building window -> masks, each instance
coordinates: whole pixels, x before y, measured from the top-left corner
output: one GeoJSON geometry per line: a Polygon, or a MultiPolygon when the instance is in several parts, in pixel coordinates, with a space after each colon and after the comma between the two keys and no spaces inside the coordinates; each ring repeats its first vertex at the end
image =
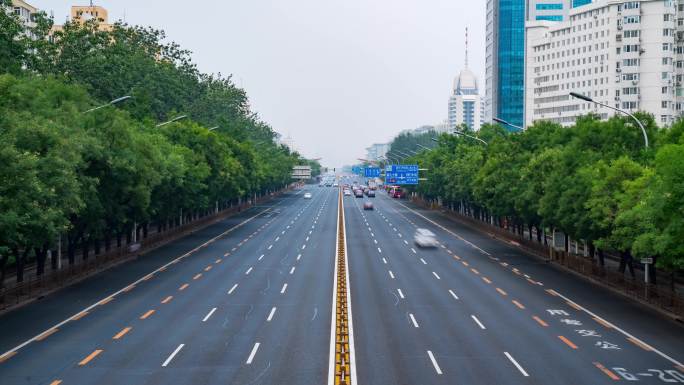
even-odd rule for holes
{"type": "Polygon", "coordinates": [[[551,3],[549,4],[536,4],[536,10],[562,10],[563,8],[563,4],[561,3],[551,3]]]}
{"type": "Polygon", "coordinates": [[[563,19],[562,15],[537,15],[535,20],[554,21],[562,21],[563,19]]]}

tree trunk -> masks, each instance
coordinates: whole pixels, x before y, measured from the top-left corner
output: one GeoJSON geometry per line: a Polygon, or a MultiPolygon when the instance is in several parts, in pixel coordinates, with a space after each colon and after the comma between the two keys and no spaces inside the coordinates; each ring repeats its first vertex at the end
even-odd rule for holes
{"type": "Polygon", "coordinates": [[[4,283],[6,276],[7,264],[9,257],[10,256],[6,253],[2,253],[0,256],[0,288],[4,288],[4,283]]]}
{"type": "Polygon", "coordinates": [[[22,253],[18,253],[16,254],[17,260],[17,269],[16,274],[17,282],[19,283],[24,281],[24,275],[25,265],[28,254],[30,250],[30,248],[26,247],[22,253]]]}
{"type": "Polygon", "coordinates": [[[594,242],[588,242],[589,256],[591,257],[592,263],[595,259],[595,255],[596,249],[593,243],[594,242]]]}
{"type": "Polygon", "coordinates": [[[564,234],[564,248],[565,252],[569,254],[569,237],[565,232],[564,234]]]}
{"type": "Polygon", "coordinates": [[[67,250],[69,265],[72,266],[75,264],[75,255],[77,246],[77,242],[80,236],[81,235],[76,235],[72,236],[68,236],[68,241],[67,250]]]}
{"type": "Polygon", "coordinates": [[[539,227],[541,226],[535,226],[537,234],[537,241],[540,245],[542,242],[543,230],[539,227]]]}
{"type": "Polygon", "coordinates": [[[40,277],[44,274],[45,268],[45,264],[47,256],[47,250],[48,248],[46,243],[42,248],[34,248],[34,250],[36,257],[36,275],[40,277]]]}
{"type": "Polygon", "coordinates": [[[598,261],[601,268],[605,268],[605,260],[604,253],[603,249],[598,248],[598,261]]]}
{"type": "Polygon", "coordinates": [[[108,231],[106,231],[104,240],[105,252],[109,251],[111,248],[111,241],[112,241],[111,237],[111,233],[108,231]]]}

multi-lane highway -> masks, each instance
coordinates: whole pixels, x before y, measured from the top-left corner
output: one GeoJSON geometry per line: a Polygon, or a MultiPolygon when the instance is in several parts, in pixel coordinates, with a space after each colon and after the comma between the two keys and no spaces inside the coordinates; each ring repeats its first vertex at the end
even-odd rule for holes
{"type": "MultiPolygon", "coordinates": [[[[0,384],[318,384],[330,382],[331,339],[334,335],[339,192],[337,188],[306,187],[235,216],[127,263],[0,317],[0,355],[0,384]],[[312,193],[312,199],[304,199],[304,191],[312,193]]],[[[359,384],[597,384],[625,381],[644,383],[684,383],[684,328],[675,322],[522,253],[513,245],[503,244],[464,227],[438,213],[426,211],[378,192],[377,198],[343,198],[350,313],[353,330],[353,376],[359,384]],[[412,244],[415,228],[428,228],[437,234],[441,247],[423,250],[412,244]],[[373,200],[376,210],[363,211],[363,200],[373,200]]]]}

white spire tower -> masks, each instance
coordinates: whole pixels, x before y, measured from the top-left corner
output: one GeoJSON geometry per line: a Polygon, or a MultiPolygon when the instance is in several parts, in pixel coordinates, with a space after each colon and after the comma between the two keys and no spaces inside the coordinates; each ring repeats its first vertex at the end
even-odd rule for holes
{"type": "Polygon", "coordinates": [[[468,67],[468,28],[466,27],[465,32],[464,67],[454,81],[453,86],[448,105],[448,124],[450,129],[454,129],[463,124],[467,126],[472,130],[479,130],[481,123],[481,102],[479,94],[478,81],[475,75],[468,67]]]}

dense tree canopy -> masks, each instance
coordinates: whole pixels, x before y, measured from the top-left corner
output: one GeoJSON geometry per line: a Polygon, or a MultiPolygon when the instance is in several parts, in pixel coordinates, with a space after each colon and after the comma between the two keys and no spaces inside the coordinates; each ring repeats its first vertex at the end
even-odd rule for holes
{"type": "MultiPolygon", "coordinates": [[[[58,237],[63,236],[71,257],[76,246],[86,250],[103,242],[107,249],[114,238],[119,243],[137,225],[144,229],[153,224],[161,229],[249,198],[276,190],[291,182],[291,168],[298,164],[309,164],[319,171],[320,164],[305,159],[276,143],[276,133],[250,111],[245,91],[234,86],[229,77],[200,73],[190,58],[190,53],[174,43],[167,43],[164,31],[116,23],[110,31],[100,30],[95,21],[68,23],[51,35],[52,20],[41,14],[36,16],[36,28],[26,30],[15,15],[0,10],[0,179],[0,268],[15,260],[21,266],[27,258],[36,257],[41,270],[47,250],[54,247],[58,237]],[[123,96],[132,96],[124,102],[89,111],[123,96]],[[163,125],[157,124],[185,114],[187,119],[163,125]]],[[[0,6],[10,6],[9,0],[0,0],[0,6]]]]}
{"type": "Polygon", "coordinates": [[[679,121],[671,127],[658,129],[650,115],[638,114],[638,118],[644,123],[652,145],[646,150],[641,132],[629,118],[614,117],[604,122],[592,115],[582,117],[570,128],[547,122],[538,122],[521,132],[509,132],[497,126],[484,125],[478,133],[467,133],[484,140],[486,144],[465,136],[444,134],[436,138],[439,145],[430,151],[408,148],[419,152],[403,162],[416,162],[428,172],[421,175],[428,179],[412,190],[429,199],[439,199],[443,204],[457,207],[467,213],[521,228],[557,229],[576,239],[586,241],[591,251],[614,250],[628,256],[655,257],[658,266],[671,271],[684,268],[684,121],[679,121]]]}

